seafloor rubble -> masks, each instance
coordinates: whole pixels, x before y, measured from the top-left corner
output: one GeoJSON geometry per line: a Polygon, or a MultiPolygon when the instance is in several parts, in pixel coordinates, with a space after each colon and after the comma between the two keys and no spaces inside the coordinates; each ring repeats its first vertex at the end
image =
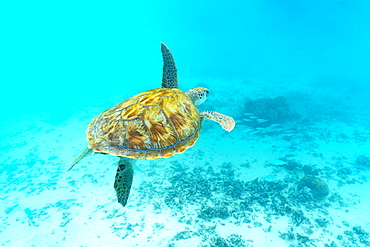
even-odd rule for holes
{"type": "MultiPolygon", "coordinates": [[[[195,229],[181,232],[171,239],[169,246],[177,246],[175,242],[195,237],[201,237],[205,246],[253,246],[253,238],[246,240],[235,234],[223,238],[216,233],[216,226],[228,222],[238,226],[246,224],[248,228],[261,227],[266,233],[277,227],[275,223],[280,217],[287,217],[290,228],[279,228],[280,238],[285,239],[290,246],[315,246],[323,240],[312,237],[313,233],[319,231],[326,232],[326,228],[333,223],[328,208],[333,207],[346,207],[350,205],[337,193],[329,193],[329,188],[323,179],[310,175],[305,175],[299,180],[299,176],[313,171],[306,172],[301,164],[297,165],[295,169],[289,168],[290,174],[283,179],[256,179],[246,182],[236,178],[232,163],[224,163],[221,169],[217,171],[209,164],[198,164],[199,166],[193,169],[188,169],[178,162],[175,162],[172,167],[172,174],[169,179],[170,184],[158,193],[149,193],[158,191],[156,184],[145,182],[141,184],[140,192],[144,195],[149,194],[153,197],[163,197],[162,206],[159,202],[157,207],[171,208],[173,215],[178,216],[179,221],[195,227],[195,229]],[[189,208],[195,210],[196,214],[189,212],[189,208]]],[[[343,221],[344,226],[351,227],[352,231],[346,230],[341,234],[337,236],[338,240],[346,246],[358,243],[366,245],[370,244],[369,234],[359,226],[351,226],[343,221]]],[[[333,242],[328,246],[339,246],[333,242]]],[[[322,170],[315,170],[322,174],[322,170]]]]}

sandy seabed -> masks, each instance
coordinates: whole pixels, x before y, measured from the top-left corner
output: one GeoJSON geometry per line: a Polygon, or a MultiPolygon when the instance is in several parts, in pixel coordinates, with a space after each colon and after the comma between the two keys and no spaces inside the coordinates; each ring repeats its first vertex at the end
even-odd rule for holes
{"type": "Polygon", "coordinates": [[[128,204],[125,208],[117,203],[113,185],[118,158],[106,155],[93,155],[82,161],[71,171],[66,173],[68,166],[86,147],[85,130],[91,119],[105,109],[87,109],[83,112],[77,112],[67,120],[52,122],[43,117],[28,116],[28,122],[14,120],[5,123],[1,137],[5,142],[0,146],[1,170],[0,243],[4,246],[166,246],[170,247],[207,246],[369,246],[370,225],[369,220],[370,196],[369,191],[370,169],[365,162],[359,162],[359,157],[368,157],[370,148],[369,114],[362,113],[361,106],[349,101],[337,105],[335,97],[328,99],[304,83],[295,89],[287,82],[274,87],[270,85],[272,78],[257,84],[251,79],[243,82],[234,82],[232,90],[222,83],[215,83],[212,93],[202,109],[216,110],[234,117],[239,124],[231,134],[224,131],[215,122],[205,121],[199,139],[195,145],[184,153],[170,158],[151,161],[139,160],[128,204]],[[248,116],[243,103],[246,98],[274,97],[283,95],[291,105],[291,110],[301,115],[299,120],[283,123],[274,130],[263,127],[250,127],[244,119],[248,116]],[[321,199],[315,196],[313,189],[308,188],[298,189],[299,181],[306,175],[318,177],[328,185],[329,194],[321,199]],[[247,88],[243,93],[237,88],[247,88]]]}

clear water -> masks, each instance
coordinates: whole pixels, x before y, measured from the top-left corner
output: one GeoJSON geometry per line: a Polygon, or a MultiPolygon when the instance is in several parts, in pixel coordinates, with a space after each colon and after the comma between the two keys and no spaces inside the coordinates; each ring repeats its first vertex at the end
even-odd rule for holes
{"type": "Polygon", "coordinates": [[[1,246],[300,246],[369,246],[370,226],[365,216],[370,203],[368,191],[370,163],[369,159],[370,35],[370,2],[345,0],[319,1],[145,1],[135,2],[110,0],[80,1],[9,1],[0,3],[0,80],[1,84],[0,147],[1,176],[0,239],[1,246]],[[184,91],[197,86],[207,86],[211,92],[209,99],[200,109],[220,111],[233,117],[239,123],[230,135],[213,123],[205,122],[197,144],[183,154],[159,161],[141,161],[136,173],[128,207],[122,208],[116,201],[113,187],[117,158],[97,155],[88,158],[70,173],[64,173],[69,165],[86,147],[85,130],[91,119],[110,107],[131,96],[148,89],[160,87],[162,68],[159,41],[166,42],[174,55],[179,73],[180,88],[184,91]],[[330,194],[323,198],[315,199],[313,189],[299,190],[297,186],[301,178],[308,174],[323,179],[328,185],[330,194]],[[279,111],[271,100],[282,96],[291,115],[268,119],[258,109],[279,111]],[[255,102],[254,119],[249,116],[248,100],[255,102]]]}

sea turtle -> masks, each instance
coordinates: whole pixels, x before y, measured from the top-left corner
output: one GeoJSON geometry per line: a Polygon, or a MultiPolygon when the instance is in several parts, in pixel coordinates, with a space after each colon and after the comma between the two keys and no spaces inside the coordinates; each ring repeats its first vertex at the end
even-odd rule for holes
{"type": "Polygon", "coordinates": [[[114,185],[119,203],[126,206],[133,179],[133,166],[136,159],[149,159],[166,158],[183,152],[194,144],[198,138],[202,120],[206,118],[217,122],[227,131],[232,131],[235,125],[233,118],[213,111],[205,111],[199,112],[196,107],[204,102],[209,94],[209,89],[202,87],[198,87],[185,92],[178,90],[177,71],[172,54],[165,44],[161,42],[161,48],[163,60],[162,88],[148,90],[132,97],[101,113],[90,123],[86,132],[87,136],[88,148],[73,162],[68,171],[83,158],[93,153],[102,153],[120,157],[114,185]]]}

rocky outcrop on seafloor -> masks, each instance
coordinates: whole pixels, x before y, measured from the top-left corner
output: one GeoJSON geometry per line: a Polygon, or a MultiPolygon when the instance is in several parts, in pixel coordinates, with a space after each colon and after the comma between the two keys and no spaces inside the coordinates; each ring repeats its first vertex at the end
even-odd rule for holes
{"type": "Polygon", "coordinates": [[[254,100],[250,99],[246,99],[244,105],[244,111],[248,113],[252,113],[254,115],[267,120],[271,123],[282,123],[293,119],[298,117],[298,115],[290,111],[289,105],[287,101],[283,96],[280,96],[275,98],[270,98],[256,99],[254,100]]]}
{"type": "Polygon", "coordinates": [[[310,175],[307,175],[305,176],[299,180],[297,188],[299,191],[306,187],[310,189],[311,189],[312,193],[315,198],[322,198],[328,195],[329,193],[329,188],[326,182],[322,179],[318,177],[310,175]]]}
{"type": "Polygon", "coordinates": [[[356,166],[363,168],[370,168],[370,158],[364,155],[359,155],[356,160],[355,165],[356,163],[356,166]]]}

